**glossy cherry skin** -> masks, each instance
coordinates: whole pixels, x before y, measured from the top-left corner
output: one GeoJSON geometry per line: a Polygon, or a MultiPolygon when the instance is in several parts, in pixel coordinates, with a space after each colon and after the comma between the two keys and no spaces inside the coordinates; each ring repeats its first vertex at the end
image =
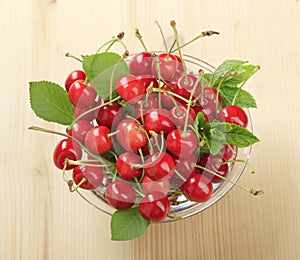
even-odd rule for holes
{"type": "Polygon", "coordinates": [[[68,92],[70,87],[75,81],[80,80],[84,81],[86,79],[86,75],[84,71],[80,70],[76,70],[72,72],[68,75],[68,76],[65,82],[65,87],[67,92],[68,92]]]}
{"type": "Polygon", "coordinates": [[[194,171],[195,173],[196,169],[193,165],[193,164],[197,164],[197,157],[194,155],[189,156],[191,157],[185,158],[181,157],[177,158],[173,158],[175,159],[175,168],[186,180],[194,171]]]}
{"type": "Polygon", "coordinates": [[[72,136],[82,143],[84,142],[85,137],[87,133],[93,126],[90,122],[86,121],[87,120],[80,119],[73,125],[69,133],[70,136],[72,136]]]}
{"type": "MultiPolygon", "coordinates": [[[[82,156],[82,150],[80,146],[77,143],[70,139],[62,139],[56,146],[54,150],[53,156],[53,160],[55,164],[59,169],[63,169],[65,164],[65,159],[73,160],[76,161],[76,160],[80,160],[82,156]]],[[[67,165],[66,170],[68,170],[72,169],[76,166],[74,165],[67,165]]]]}
{"type": "Polygon", "coordinates": [[[175,125],[170,114],[170,112],[164,109],[155,109],[146,114],[144,118],[144,125],[145,129],[149,134],[150,130],[151,130],[159,134],[162,132],[166,135],[172,130],[175,128],[175,125]]]}
{"type": "Polygon", "coordinates": [[[132,75],[121,76],[115,83],[115,88],[117,92],[121,97],[122,99],[130,104],[134,104],[135,103],[145,94],[146,94],[146,89],[144,85],[136,76],[132,75]]]}
{"type": "MultiPolygon", "coordinates": [[[[185,75],[187,76],[183,75],[177,80],[176,88],[174,90],[175,93],[187,99],[189,99],[192,91],[196,83],[197,79],[197,77],[191,74],[189,74],[185,75]]],[[[199,82],[195,88],[193,96],[196,97],[197,97],[200,95],[201,91],[201,86],[199,82]]]]}
{"type": "Polygon", "coordinates": [[[103,168],[99,167],[95,167],[87,166],[79,165],[81,166],[76,166],[73,170],[73,178],[74,182],[78,185],[82,180],[83,177],[87,180],[81,184],[80,188],[88,190],[91,190],[96,188],[102,183],[104,171],[103,168]]]}
{"type": "Polygon", "coordinates": [[[133,206],[135,201],[135,192],[130,184],[124,181],[120,180],[115,180],[107,186],[105,193],[105,197],[108,203],[113,207],[119,210],[123,210],[129,208],[133,206]]]}
{"type": "Polygon", "coordinates": [[[147,142],[147,138],[145,133],[143,129],[141,129],[142,125],[135,121],[131,119],[123,119],[118,125],[116,131],[119,131],[116,135],[118,141],[121,146],[127,151],[131,151],[135,153],[138,149],[143,147],[147,142]]]}
{"type": "Polygon", "coordinates": [[[242,127],[246,128],[248,124],[248,118],[245,112],[241,107],[237,106],[228,106],[223,108],[222,108],[219,113],[218,117],[220,121],[227,122],[229,123],[238,125],[242,127]]]}
{"type": "Polygon", "coordinates": [[[197,148],[199,141],[199,140],[194,132],[190,131],[191,130],[186,131],[186,136],[183,136],[183,130],[177,129],[175,129],[170,132],[167,136],[166,141],[167,149],[174,155],[178,157],[187,158],[193,155],[195,152],[197,148]]]}
{"type": "Polygon", "coordinates": [[[133,57],[129,64],[129,69],[131,74],[136,75],[151,75],[152,73],[151,69],[152,61],[153,61],[152,54],[148,52],[142,52],[140,53],[139,53],[134,56],[133,57]]]}
{"type": "MultiPolygon", "coordinates": [[[[149,139],[153,150],[153,153],[159,152],[161,148],[162,150],[163,148],[163,151],[167,151],[166,150],[165,146],[162,148],[163,143],[165,139],[165,138],[160,135],[158,136],[157,137],[157,143],[154,137],[152,135],[149,139]]],[[[146,142],[148,143],[144,146],[142,148],[143,155],[145,156],[149,155],[150,151],[149,150],[149,142],[146,142]]],[[[145,158],[147,158],[146,156],[145,158]]]]}
{"type": "Polygon", "coordinates": [[[160,74],[160,75],[164,80],[169,81],[176,81],[181,75],[183,71],[183,68],[182,63],[179,57],[178,56],[166,53],[162,53],[157,56],[159,63],[158,65],[156,64],[157,62],[156,58],[154,58],[152,64],[151,68],[152,70],[152,74],[157,78],[159,77],[158,72],[156,66],[158,66],[159,66],[160,74]]]}
{"type": "MultiPolygon", "coordinates": [[[[217,155],[207,154],[208,155],[204,155],[200,160],[200,165],[211,171],[216,173],[224,177],[228,174],[228,164],[221,164],[225,162],[221,155],[217,155]]],[[[222,179],[205,170],[201,170],[201,172],[211,180],[211,182],[216,183],[223,181],[222,179]]]]}
{"type": "Polygon", "coordinates": [[[164,179],[160,181],[155,181],[145,175],[142,180],[142,185],[143,189],[146,194],[156,192],[156,191],[159,192],[164,193],[162,194],[167,195],[170,189],[170,183],[169,179],[164,179]]]}
{"type": "Polygon", "coordinates": [[[68,96],[72,104],[79,107],[86,108],[92,106],[95,102],[95,100],[97,96],[97,94],[95,90],[90,84],[86,85],[85,85],[83,81],[79,80],[73,83],[69,89],[68,94],[68,96]]]}
{"type": "Polygon", "coordinates": [[[221,148],[220,153],[222,157],[225,161],[233,160],[235,159],[237,155],[238,149],[237,147],[231,144],[226,144],[221,148]]]}
{"type": "MultiPolygon", "coordinates": [[[[76,118],[80,116],[84,113],[92,108],[92,107],[83,108],[76,106],[74,108],[74,117],[76,118]]],[[[94,112],[90,112],[88,113],[82,117],[80,118],[82,119],[89,122],[93,121],[95,118],[94,112]]]]}
{"type": "Polygon", "coordinates": [[[91,152],[97,154],[101,154],[105,153],[111,149],[112,145],[112,138],[107,135],[110,134],[110,129],[105,126],[95,126],[87,132],[84,142],[87,149],[91,152]]]}
{"type": "Polygon", "coordinates": [[[203,202],[207,201],[211,197],[213,190],[213,188],[212,184],[208,178],[201,174],[197,173],[192,173],[191,175],[185,183],[182,188],[182,190],[187,199],[197,202],[203,202]]]}
{"type": "MultiPolygon", "coordinates": [[[[187,109],[185,106],[181,105],[177,106],[179,107],[173,107],[170,111],[173,121],[175,124],[177,128],[184,128],[186,117],[187,109]]],[[[193,125],[196,117],[196,114],[193,108],[191,106],[189,110],[188,123],[189,125],[193,125]]]]}
{"type": "Polygon", "coordinates": [[[149,156],[147,160],[145,162],[146,165],[151,163],[151,165],[149,166],[145,166],[144,169],[145,175],[152,179],[152,180],[156,181],[171,177],[173,175],[175,167],[175,163],[173,158],[167,153],[163,151],[159,157],[159,152],[158,152],[149,156]]]}
{"type": "MultiPolygon", "coordinates": [[[[170,109],[174,107],[174,102],[180,103],[176,101],[178,99],[172,96],[168,93],[161,93],[157,95],[160,95],[161,100],[163,107],[169,110],[170,109]]],[[[161,89],[167,91],[174,92],[174,88],[175,89],[177,88],[176,84],[169,82],[168,83],[162,86],[161,89]]]]}
{"type": "Polygon", "coordinates": [[[165,219],[169,213],[170,211],[170,203],[167,196],[166,197],[164,193],[158,192],[154,192],[146,195],[141,201],[139,205],[139,209],[141,214],[144,218],[149,220],[153,222],[159,222],[165,219]]]}
{"type": "MultiPolygon", "coordinates": [[[[122,116],[121,113],[118,113],[121,107],[121,105],[116,102],[114,102],[100,108],[98,111],[97,115],[96,120],[99,125],[103,125],[109,127],[107,128],[111,128],[112,124],[115,119],[116,115],[118,115],[118,117],[122,116]]],[[[102,101],[105,103],[108,101],[102,101]]]]}
{"type": "Polygon", "coordinates": [[[143,122],[144,118],[145,115],[151,111],[158,108],[158,104],[156,98],[155,100],[156,95],[155,94],[151,94],[146,97],[146,95],[134,105],[135,110],[134,114],[135,118],[139,120],[141,122],[143,122]]]}
{"type": "Polygon", "coordinates": [[[119,155],[116,161],[116,168],[119,174],[122,178],[127,180],[132,179],[136,177],[139,177],[142,173],[142,168],[133,168],[132,165],[135,164],[141,164],[142,162],[140,157],[134,153],[132,152],[126,152],[119,155]]]}
{"type": "Polygon", "coordinates": [[[142,82],[145,87],[146,91],[148,87],[152,84],[153,89],[154,88],[158,88],[158,86],[159,86],[157,81],[155,77],[152,75],[142,74],[144,75],[138,75],[137,78],[142,82]]]}

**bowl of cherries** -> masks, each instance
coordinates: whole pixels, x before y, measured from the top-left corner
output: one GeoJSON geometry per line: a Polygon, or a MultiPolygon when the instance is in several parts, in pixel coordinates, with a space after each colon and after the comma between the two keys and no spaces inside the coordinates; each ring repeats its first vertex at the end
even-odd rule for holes
{"type": "Polygon", "coordinates": [[[68,53],[67,56],[78,60],[82,66],[67,75],[63,86],[49,81],[30,81],[30,103],[35,114],[42,119],[62,125],[65,129],[61,131],[32,126],[28,129],[59,135],[59,139],[53,151],[53,163],[61,171],[63,180],[67,184],[69,191],[78,193],[85,200],[99,210],[111,216],[111,236],[113,240],[130,240],[143,234],[151,223],[161,223],[182,219],[201,212],[222,198],[234,185],[254,195],[263,194],[261,190],[251,189],[237,182],[246,168],[253,173],[253,168],[249,161],[251,146],[259,140],[253,133],[249,108],[256,108],[255,98],[243,87],[248,80],[260,67],[241,60],[226,60],[215,68],[197,57],[183,53],[183,48],[197,39],[217,34],[213,31],[205,31],[187,43],[180,46],[175,22],[171,20],[170,24],[174,32],[174,44],[164,51],[148,51],[137,28],[136,35],[145,50],[130,55],[123,40],[123,32],[102,45],[95,53],[78,58],[68,53]],[[124,47],[124,54],[119,54],[111,50],[116,43],[124,47]]]}

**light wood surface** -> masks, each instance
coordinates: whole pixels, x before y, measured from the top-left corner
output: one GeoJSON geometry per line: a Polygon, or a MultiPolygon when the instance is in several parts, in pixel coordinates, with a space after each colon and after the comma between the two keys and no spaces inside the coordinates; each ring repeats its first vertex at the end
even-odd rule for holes
{"type": "Polygon", "coordinates": [[[155,0],[151,1],[55,0],[0,0],[1,41],[0,56],[1,91],[0,100],[1,125],[0,174],[2,183],[0,191],[0,259],[44,260],[77,259],[120,259],[155,260],[242,259],[300,259],[300,173],[299,169],[300,127],[299,119],[300,103],[300,4],[297,0],[249,1],[167,1],[155,0]],[[247,89],[256,97],[259,109],[251,110],[255,132],[262,142],[254,146],[251,161],[255,165],[256,175],[244,174],[241,179],[241,183],[266,190],[262,197],[254,197],[236,188],[216,204],[202,213],[182,221],[160,225],[152,225],[144,236],[129,242],[110,242],[109,217],[97,211],[75,194],[69,193],[52,161],[52,153],[56,137],[28,131],[28,126],[35,125],[54,128],[53,124],[43,122],[35,117],[29,106],[28,93],[28,81],[46,79],[63,84],[66,75],[81,64],[67,58],[63,55],[69,51],[77,55],[94,52],[101,43],[123,30],[127,33],[125,40],[130,50],[137,51],[142,49],[134,36],[134,28],[139,27],[149,48],[161,50],[163,46],[154,19],[159,21],[168,38],[173,35],[169,23],[171,18],[177,21],[181,42],[186,41],[204,30],[211,29],[221,32],[220,36],[204,39],[187,47],[185,51],[216,65],[228,58],[244,59],[261,66],[262,70],[249,81],[247,89]]]}

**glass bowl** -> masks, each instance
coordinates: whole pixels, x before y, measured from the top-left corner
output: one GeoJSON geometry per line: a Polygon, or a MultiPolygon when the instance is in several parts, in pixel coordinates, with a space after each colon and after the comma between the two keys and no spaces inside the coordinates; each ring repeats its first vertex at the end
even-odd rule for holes
{"type": "MultiPolygon", "coordinates": [[[[209,200],[201,203],[191,201],[187,201],[184,195],[179,196],[178,201],[186,201],[176,206],[171,204],[171,209],[169,214],[173,216],[172,218],[166,218],[163,222],[170,222],[175,220],[180,219],[186,218],[196,214],[204,210],[218,201],[230,191],[234,185],[232,182],[237,182],[244,171],[247,163],[229,163],[229,172],[227,177],[231,182],[224,181],[217,183],[213,184],[213,193],[209,200]]],[[[117,210],[113,208],[104,200],[105,185],[103,185],[96,189],[91,191],[82,189],[78,189],[77,192],[85,201],[100,211],[106,214],[111,215],[117,210]]],[[[189,72],[199,73],[198,72],[200,68],[205,72],[213,72],[215,68],[211,65],[197,58],[188,55],[184,55],[184,59],[189,72]]],[[[251,146],[243,149],[239,148],[236,158],[238,160],[243,160],[247,162],[249,160],[251,151],[251,146]]],[[[249,111],[245,110],[247,114],[248,118],[248,130],[253,132],[251,117],[249,111]]]]}

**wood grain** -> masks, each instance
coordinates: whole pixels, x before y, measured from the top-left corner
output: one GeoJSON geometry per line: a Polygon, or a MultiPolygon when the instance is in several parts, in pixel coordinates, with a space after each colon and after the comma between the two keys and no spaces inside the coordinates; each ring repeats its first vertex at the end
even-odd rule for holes
{"type": "Polygon", "coordinates": [[[0,190],[0,259],[20,259],[24,260],[47,259],[165,259],[231,259],[300,259],[300,190],[299,159],[300,137],[299,133],[300,85],[300,4],[297,0],[251,1],[161,1],[113,0],[109,1],[89,0],[0,0],[1,40],[1,100],[0,104],[1,122],[0,176],[3,184],[0,190]],[[186,41],[204,30],[211,29],[220,31],[221,35],[199,41],[186,48],[185,52],[198,56],[215,65],[227,58],[245,59],[260,65],[262,69],[248,84],[248,89],[257,99],[259,109],[251,111],[255,132],[263,141],[253,147],[252,161],[256,169],[256,175],[244,174],[240,182],[250,186],[264,188],[265,196],[254,198],[235,188],[223,199],[201,214],[175,223],[152,225],[145,235],[135,240],[126,242],[110,242],[109,217],[89,206],[78,196],[69,194],[58,172],[53,166],[51,157],[56,138],[50,135],[28,132],[28,125],[37,125],[54,128],[53,124],[45,123],[35,118],[28,101],[28,82],[33,80],[48,79],[62,84],[69,71],[80,66],[77,62],[63,57],[67,50],[77,55],[94,52],[100,44],[122,30],[126,31],[126,42],[130,50],[137,51],[142,49],[134,36],[134,28],[139,27],[149,48],[156,49],[163,48],[154,20],[160,21],[167,38],[171,40],[172,32],[168,22],[172,19],[177,20],[181,41],[186,41]]]}

